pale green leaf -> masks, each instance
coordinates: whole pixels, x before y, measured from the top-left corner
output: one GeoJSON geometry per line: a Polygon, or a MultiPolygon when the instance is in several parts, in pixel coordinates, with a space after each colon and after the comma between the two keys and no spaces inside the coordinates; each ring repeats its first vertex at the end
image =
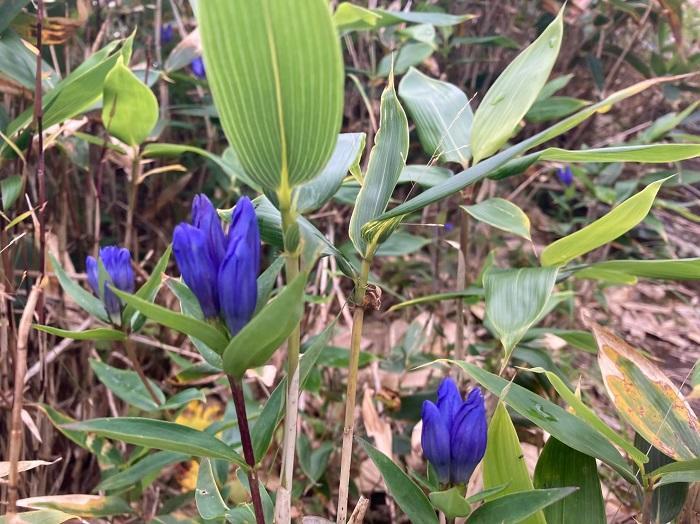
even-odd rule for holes
{"type": "Polygon", "coordinates": [[[690,258],[686,259],[650,260],[616,260],[604,261],[587,266],[592,269],[601,269],[620,272],[637,277],[653,279],[672,280],[696,280],[700,279],[700,258],[690,258]]]}
{"type": "Polygon", "coordinates": [[[126,335],[121,331],[109,328],[98,328],[81,331],[73,331],[56,328],[51,326],[37,325],[31,326],[35,329],[64,338],[69,338],[75,340],[120,341],[126,340],[126,335]]]}
{"type": "Polygon", "coordinates": [[[220,519],[224,516],[229,509],[221,495],[215,479],[210,459],[205,458],[200,461],[197,478],[197,484],[195,490],[195,503],[200,516],[205,520],[220,519]]]}
{"type": "Polygon", "coordinates": [[[83,494],[67,494],[63,495],[39,496],[17,500],[17,506],[23,508],[55,510],[74,515],[84,517],[90,517],[94,519],[116,515],[133,513],[133,510],[125,500],[119,497],[83,494]]]}
{"type": "Polygon", "coordinates": [[[516,205],[502,198],[491,198],[470,206],[461,206],[467,213],[477,220],[488,224],[499,229],[506,231],[530,240],[530,221],[526,214],[516,205]]]}
{"type": "Polygon", "coordinates": [[[524,522],[530,516],[576,491],[575,487],[523,491],[509,494],[486,503],[475,510],[466,521],[467,524],[513,524],[524,522]]]}

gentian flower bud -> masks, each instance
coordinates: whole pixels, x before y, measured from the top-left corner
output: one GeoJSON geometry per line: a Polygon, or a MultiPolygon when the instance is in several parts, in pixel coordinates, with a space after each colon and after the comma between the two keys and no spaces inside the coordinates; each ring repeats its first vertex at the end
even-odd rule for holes
{"type": "Polygon", "coordinates": [[[100,249],[99,256],[109,278],[105,282],[101,293],[99,287],[99,265],[98,260],[91,256],[86,257],[86,269],[88,282],[96,296],[100,297],[111,320],[117,324],[121,322],[121,314],[122,304],[120,300],[108,287],[108,283],[120,290],[132,293],[135,288],[135,279],[131,263],[131,256],[128,249],[115,246],[108,246],[100,249]]]}
{"type": "Polygon", "coordinates": [[[257,277],[260,265],[260,237],[254,208],[248,197],[241,197],[234,210],[231,227],[227,236],[224,232],[216,210],[210,200],[204,195],[198,195],[194,198],[192,211],[193,225],[182,223],[175,228],[173,243],[173,252],[184,281],[197,298],[205,318],[223,318],[231,334],[235,335],[251,318],[255,310],[257,299],[257,277]]]}
{"type": "Polygon", "coordinates": [[[195,77],[202,79],[206,78],[206,72],[204,64],[202,57],[196,57],[190,64],[191,70],[195,77]]]}
{"type": "Polygon", "coordinates": [[[423,423],[421,441],[424,455],[436,470],[441,483],[464,484],[468,481],[476,467],[483,457],[486,449],[487,427],[483,397],[479,388],[474,388],[469,394],[466,400],[462,400],[456,385],[452,379],[446,377],[439,386],[437,405],[430,401],[423,402],[422,417],[423,423]]]}
{"type": "Polygon", "coordinates": [[[564,168],[559,168],[556,170],[556,174],[560,182],[566,186],[570,186],[573,182],[573,174],[570,166],[568,165],[564,168]]]}
{"type": "Polygon", "coordinates": [[[174,29],[172,24],[163,24],[160,29],[160,38],[162,44],[166,44],[170,43],[173,39],[174,35],[174,29]]]}

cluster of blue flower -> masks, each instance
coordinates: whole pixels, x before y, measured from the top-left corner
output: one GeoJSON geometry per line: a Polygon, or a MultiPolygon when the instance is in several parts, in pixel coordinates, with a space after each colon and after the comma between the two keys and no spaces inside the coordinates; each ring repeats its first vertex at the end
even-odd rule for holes
{"type": "MultiPolygon", "coordinates": [[[[173,252],[183,280],[196,297],[206,319],[224,320],[231,335],[235,335],[252,317],[256,309],[257,293],[257,277],[260,266],[260,236],[254,206],[247,197],[242,197],[234,207],[230,229],[226,234],[216,210],[206,195],[200,194],[194,198],[192,209],[192,224],[182,223],[175,228],[173,238],[173,252]]],[[[473,388],[464,401],[454,381],[446,377],[438,388],[437,403],[425,400],[422,411],[423,424],[421,442],[425,457],[435,468],[440,482],[444,484],[466,484],[484,455],[487,441],[487,426],[483,396],[479,388],[473,388]]],[[[109,246],[101,248],[99,257],[106,273],[106,282],[123,291],[133,292],[135,286],[130,253],[125,247],[109,246]]],[[[99,261],[89,256],[86,261],[88,281],[95,294],[101,297],[112,320],[120,317],[123,303],[106,285],[99,289],[99,261]]]]}

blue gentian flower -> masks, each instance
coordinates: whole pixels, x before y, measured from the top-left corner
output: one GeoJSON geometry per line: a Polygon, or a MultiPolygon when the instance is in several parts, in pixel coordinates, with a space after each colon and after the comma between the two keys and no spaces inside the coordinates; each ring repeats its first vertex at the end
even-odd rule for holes
{"type": "Polygon", "coordinates": [[[190,64],[191,70],[195,77],[202,79],[206,78],[206,72],[204,64],[202,57],[196,57],[190,64]]]}
{"type": "Polygon", "coordinates": [[[250,320],[254,312],[257,300],[257,277],[260,265],[260,239],[255,210],[249,198],[243,196],[235,207],[229,232],[225,234],[216,210],[208,198],[202,194],[195,197],[192,210],[192,225],[183,222],[175,228],[173,240],[173,252],[184,281],[196,297],[206,319],[222,318],[233,336],[250,320]]]}
{"type": "Polygon", "coordinates": [[[566,186],[570,186],[573,182],[573,174],[570,166],[568,165],[563,168],[557,168],[556,174],[560,182],[566,186]]]}
{"type": "Polygon", "coordinates": [[[483,397],[480,388],[473,388],[464,402],[453,379],[445,378],[439,386],[437,404],[427,400],[423,402],[421,443],[425,458],[432,464],[441,483],[465,484],[483,457],[486,449],[487,435],[487,424],[483,397]]]}
{"type": "Polygon", "coordinates": [[[168,44],[173,40],[174,36],[174,28],[172,24],[165,24],[161,26],[160,33],[160,39],[162,44],[168,44]]]}
{"type": "Polygon", "coordinates": [[[88,282],[94,293],[102,299],[110,319],[116,324],[121,323],[121,314],[122,304],[120,300],[109,288],[106,284],[110,284],[120,290],[132,293],[135,288],[135,279],[131,263],[131,256],[128,249],[115,246],[108,246],[100,249],[99,256],[110,280],[105,280],[102,291],[99,287],[99,265],[98,260],[91,256],[86,257],[86,269],[88,282]]]}

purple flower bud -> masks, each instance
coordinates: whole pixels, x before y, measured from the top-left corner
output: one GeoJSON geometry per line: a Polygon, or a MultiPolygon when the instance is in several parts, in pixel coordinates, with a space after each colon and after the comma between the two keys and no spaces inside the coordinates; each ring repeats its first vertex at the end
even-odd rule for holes
{"type": "Polygon", "coordinates": [[[160,33],[160,39],[162,44],[166,44],[170,43],[173,39],[174,35],[174,28],[172,24],[165,24],[161,26],[160,33]]]}
{"type": "Polygon", "coordinates": [[[206,72],[204,64],[202,57],[196,57],[190,64],[191,70],[195,77],[202,79],[206,78],[206,72]]]}
{"type": "Polygon", "coordinates": [[[454,230],[454,224],[451,222],[445,222],[443,226],[445,231],[448,232],[450,232],[454,230]]]}
{"type": "Polygon", "coordinates": [[[131,263],[131,256],[128,249],[115,246],[107,246],[100,249],[99,255],[108,277],[103,284],[103,289],[99,290],[99,265],[98,260],[91,256],[86,257],[86,269],[88,282],[96,296],[100,297],[111,320],[118,325],[121,321],[121,314],[122,304],[119,298],[110,290],[106,284],[110,284],[120,290],[132,293],[135,288],[135,279],[131,263]]]}
{"type": "Polygon", "coordinates": [[[215,208],[205,195],[196,195],[193,204],[193,225],[183,223],[176,226],[173,243],[173,252],[184,281],[197,298],[206,318],[222,318],[234,336],[251,318],[255,310],[257,299],[257,277],[260,265],[260,239],[255,210],[248,197],[241,197],[234,210],[230,231],[225,235],[215,208]]]}
{"type": "Polygon", "coordinates": [[[430,401],[423,402],[422,419],[423,423],[421,441],[424,455],[437,471],[440,482],[444,483],[461,484],[467,483],[474,470],[483,457],[486,449],[487,427],[483,397],[479,388],[474,388],[469,394],[466,400],[462,401],[456,385],[450,378],[445,378],[439,387],[437,405],[430,401]]]}
{"type": "Polygon", "coordinates": [[[573,174],[570,166],[568,165],[564,168],[557,168],[556,174],[560,182],[566,186],[570,186],[573,182],[573,174]]]}

